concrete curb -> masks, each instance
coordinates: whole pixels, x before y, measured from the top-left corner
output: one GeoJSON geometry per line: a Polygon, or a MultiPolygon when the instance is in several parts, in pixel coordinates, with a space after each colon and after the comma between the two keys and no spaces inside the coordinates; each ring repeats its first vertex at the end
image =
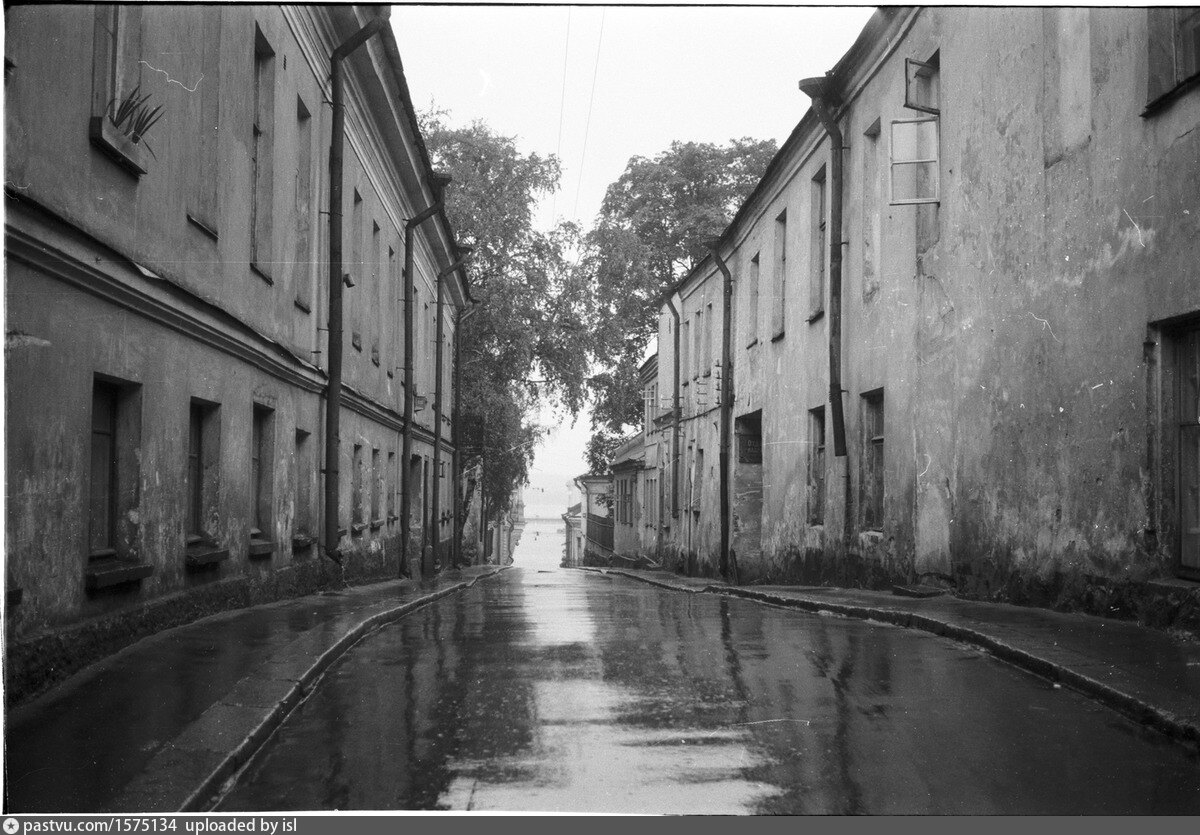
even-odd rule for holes
{"type": "Polygon", "coordinates": [[[926,615],[884,608],[787,597],[751,589],[711,585],[696,588],[642,576],[624,569],[581,567],[581,570],[618,575],[670,590],[738,597],[768,604],[816,613],[825,612],[920,630],[977,646],[1026,671],[1066,686],[1132,719],[1155,729],[1195,750],[1200,748],[1200,725],[1067,667],[1011,645],[985,633],[926,615]]]}
{"type": "Polygon", "coordinates": [[[287,694],[269,710],[255,729],[233,749],[180,806],[178,812],[205,812],[211,810],[222,794],[226,783],[261,749],[270,736],[296,707],[311,693],[323,673],[355,644],[371,633],[401,618],[442,598],[468,589],[480,580],[497,575],[512,566],[500,566],[489,572],[474,577],[371,616],[350,630],[322,653],[289,690],[287,694]]]}

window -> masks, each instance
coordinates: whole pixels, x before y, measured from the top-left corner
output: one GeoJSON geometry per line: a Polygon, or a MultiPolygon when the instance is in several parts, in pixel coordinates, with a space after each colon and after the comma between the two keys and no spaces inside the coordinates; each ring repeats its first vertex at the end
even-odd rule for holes
{"type": "MultiPolygon", "coordinates": [[[[108,115],[139,86],[141,78],[141,8],[133,5],[98,5],[95,9],[93,48],[92,103],[89,130],[91,142],[123,168],[137,177],[147,172],[148,160],[141,144],[136,144],[113,124],[108,115]]],[[[150,104],[162,104],[161,98],[155,102],[153,96],[150,104]]]]}
{"type": "Polygon", "coordinates": [[[653,424],[659,413],[658,402],[658,387],[657,383],[653,383],[645,389],[645,395],[644,430],[648,435],[653,429],[653,424]]]}
{"type": "Polygon", "coordinates": [[[137,536],[136,523],[130,520],[128,512],[137,505],[139,491],[140,385],[109,379],[96,378],[93,384],[90,425],[91,430],[88,493],[87,545],[89,557],[94,558],[129,555],[137,536]]]}
{"type": "MultiPolygon", "coordinates": [[[[372,221],[371,250],[371,280],[369,292],[377,299],[381,296],[383,289],[381,270],[382,265],[381,234],[380,226],[376,221],[372,221]]],[[[385,318],[385,308],[381,305],[377,305],[374,314],[374,338],[372,342],[371,355],[372,363],[377,367],[381,365],[380,358],[379,338],[383,330],[383,322],[385,318]]]]}
{"type": "Polygon", "coordinates": [[[876,118],[864,133],[862,165],[863,174],[862,191],[862,204],[864,216],[864,226],[862,240],[863,301],[872,298],[880,286],[882,249],[881,242],[882,193],[879,166],[879,139],[881,131],[880,119],[876,118]]]}
{"type": "Polygon", "coordinates": [[[810,322],[823,315],[824,307],[827,221],[826,214],[826,168],[823,164],[812,180],[811,203],[811,228],[809,300],[810,322]]]}
{"type": "Polygon", "coordinates": [[[254,63],[253,94],[251,212],[251,236],[252,268],[268,282],[272,282],[273,256],[273,154],[275,110],[274,103],[275,77],[275,55],[260,29],[256,29],[254,63]]]}
{"type": "Polygon", "coordinates": [[[939,70],[940,60],[939,53],[935,52],[929,60],[923,62],[906,58],[905,67],[905,107],[922,112],[936,115],[940,113],[940,75],[939,70]]]}
{"type": "Polygon", "coordinates": [[[312,484],[315,471],[312,459],[311,433],[297,427],[295,431],[295,454],[294,458],[296,486],[294,518],[294,526],[296,534],[304,539],[306,545],[316,531],[313,522],[312,484]]]}
{"type": "Polygon", "coordinates": [[[685,317],[682,322],[682,328],[679,341],[681,354],[679,366],[682,379],[681,382],[685,386],[690,376],[690,364],[689,366],[691,333],[690,322],[685,317]]]}
{"type": "Polygon", "coordinates": [[[1193,328],[1180,335],[1177,341],[1177,395],[1179,498],[1179,574],[1193,578],[1200,578],[1200,328],[1193,328]]]}
{"type": "Polygon", "coordinates": [[[383,488],[383,473],[380,467],[381,454],[379,449],[373,449],[371,464],[371,485],[372,489],[371,498],[371,517],[372,527],[378,527],[382,524],[381,503],[383,488]]]}
{"type": "Polygon", "coordinates": [[[184,21],[188,29],[187,41],[197,45],[198,49],[192,51],[187,82],[192,92],[185,98],[189,122],[198,146],[195,164],[189,166],[190,185],[186,217],[203,232],[216,239],[218,227],[218,147],[221,9],[214,6],[197,6],[189,9],[184,21]]]}
{"type": "Polygon", "coordinates": [[[694,366],[691,371],[691,376],[695,378],[699,377],[706,364],[704,356],[706,345],[706,340],[704,334],[703,310],[698,310],[694,315],[693,335],[695,342],[693,349],[693,356],[694,366]]]}
{"type": "Polygon", "coordinates": [[[883,521],[884,483],[884,400],[883,389],[863,394],[863,482],[862,486],[863,500],[863,524],[867,529],[881,530],[883,521]]]}
{"type": "Polygon", "coordinates": [[[785,327],[787,292],[787,213],[786,209],[776,217],[774,246],[775,256],[775,267],[774,271],[776,287],[775,296],[772,307],[772,339],[778,339],[784,335],[785,327]]]}
{"type": "Polygon", "coordinates": [[[352,532],[356,534],[361,532],[365,528],[362,490],[363,472],[363,448],[361,444],[354,444],[352,453],[351,494],[352,526],[352,532]]]}
{"type": "Polygon", "coordinates": [[[92,408],[91,459],[89,494],[89,550],[92,556],[115,555],[118,483],[117,438],[116,424],[118,407],[118,390],[116,386],[98,381],[93,386],[92,408]]]}
{"type": "Polygon", "coordinates": [[[826,446],[825,425],[825,413],[824,406],[809,410],[808,465],[808,523],[815,525],[824,524],[825,493],[825,450],[826,446]]]}
{"type": "MultiPolygon", "coordinates": [[[[394,451],[389,451],[387,455],[387,472],[391,477],[391,484],[396,486],[399,482],[399,475],[396,469],[396,455],[394,451]]],[[[387,501],[387,520],[389,523],[396,520],[395,498],[396,494],[395,489],[386,489],[387,501]]],[[[385,480],[385,488],[387,483],[385,480]]]]}
{"type": "Polygon", "coordinates": [[[273,490],[273,433],[274,429],[273,410],[255,403],[252,416],[251,461],[251,490],[252,494],[251,521],[251,540],[269,540],[272,526],[273,490]]]}
{"type": "Polygon", "coordinates": [[[916,119],[895,120],[891,123],[890,204],[895,205],[939,203],[939,138],[938,119],[933,117],[916,119]]]}
{"type": "Polygon", "coordinates": [[[363,198],[355,188],[352,193],[353,198],[352,205],[350,229],[351,241],[351,259],[347,272],[346,284],[351,287],[355,285],[355,278],[361,279],[363,272],[362,238],[364,233],[363,222],[363,198]]]}
{"type": "Polygon", "coordinates": [[[749,296],[746,313],[747,347],[756,343],[758,338],[759,291],[760,271],[760,256],[756,253],[750,261],[749,296]]]}
{"type": "Polygon", "coordinates": [[[1147,114],[1173,98],[1176,94],[1195,87],[1200,75],[1200,8],[1148,8],[1148,99],[1147,114]]]}
{"type": "Polygon", "coordinates": [[[207,538],[210,534],[209,518],[215,513],[217,502],[217,476],[219,472],[219,413],[217,405],[193,399],[190,405],[187,459],[187,518],[186,533],[189,540],[207,538]]]}
{"type": "Polygon", "coordinates": [[[295,246],[292,264],[295,306],[306,313],[311,313],[313,276],[312,233],[312,185],[313,177],[312,154],[312,120],[310,112],[301,99],[297,98],[297,123],[296,127],[297,157],[295,183],[295,221],[295,246]]]}
{"type": "Polygon", "coordinates": [[[713,348],[713,336],[714,322],[713,307],[711,303],[706,305],[704,313],[705,320],[703,353],[699,365],[700,373],[704,376],[710,376],[714,365],[713,348]]]}

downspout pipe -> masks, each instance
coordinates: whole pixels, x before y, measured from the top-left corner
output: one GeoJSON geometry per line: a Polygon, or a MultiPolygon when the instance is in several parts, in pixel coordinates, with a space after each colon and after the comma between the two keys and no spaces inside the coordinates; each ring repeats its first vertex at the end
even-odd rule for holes
{"type": "Polygon", "coordinates": [[[831,147],[830,194],[830,298],[829,321],[829,390],[834,440],[835,457],[843,457],[847,455],[842,395],[841,367],[842,341],[841,336],[842,260],[843,135],[832,110],[836,103],[832,94],[830,79],[826,76],[803,79],[799,83],[800,90],[812,99],[812,107],[828,134],[831,147]]]}
{"type": "Polygon", "coordinates": [[[370,38],[383,30],[387,22],[387,16],[379,16],[370,21],[336,48],[330,56],[332,123],[329,167],[330,171],[329,219],[330,240],[328,288],[329,317],[328,322],[328,376],[325,423],[324,510],[324,554],[336,563],[341,564],[339,521],[339,444],[343,367],[343,270],[342,255],[343,237],[342,220],[345,119],[343,64],[346,58],[370,38]]]}
{"type": "Polygon", "coordinates": [[[673,317],[673,383],[672,472],[671,480],[672,488],[672,518],[679,519],[679,474],[681,410],[680,397],[680,329],[681,317],[679,309],[671,295],[667,295],[664,300],[673,317]]]}
{"type": "Polygon", "coordinates": [[[478,308],[472,307],[460,312],[456,323],[454,344],[452,438],[454,446],[452,461],[452,469],[454,476],[452,558],[456,567],[462,563],[462,531],[464,521],[462,517],[462,472],[460,423],[461,419],[461,344],[464,321],[478,308]]]}
{"type": "Polygon", "coordinates": [[[460,257],[451,265],[440,272],[437,278],[436,341],[435,357],[434,434],[434,441],[432,515],[434,529],[433,540],[433,555],[435,563],[439,561],[441,546],[441,460],[443,383],[444,299],[444,282],[451,275],[462,268],[470,252],[470,248],[458,247],[460,257]]]}
{"type": "Polygon", "coordinates": [[[738,574],[736,560],[731,551],[731,510],[730,506],[731,488],[730,464],[733,399],[733,384],[731,351],[732,329],[732,295],[733,281],[731,272],[719,252],[720,238],[704,242],[723,277],[722,341],[721,348],[721,381],[719,465],[720,513],[720,551],[719,564],[722,577],[731,584],[738,585],[738,574]]]}
{"type": "Polygon", "coordinates": [[[408,565],[408,551],[411,523],[411,459],[414,427],[414,364],[415,342],[414,325],[415,321],[414,302],[414,232],[419,225],[440,211],[443,206],[443,189],[451,180],[446,175],[434,175],[432,185],[436,200],[432,205],[406,221],[404,232],[404,393],[404,430],[402,444],[401,475],[401,539],[399,565],[399,577],[406,576],[408,565]]]}

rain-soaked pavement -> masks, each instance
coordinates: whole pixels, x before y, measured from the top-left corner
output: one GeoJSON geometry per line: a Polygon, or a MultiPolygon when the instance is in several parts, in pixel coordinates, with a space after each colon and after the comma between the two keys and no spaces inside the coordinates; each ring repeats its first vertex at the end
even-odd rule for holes
{"type": "Polygon", "coordinates": [[[1178,745],[1069,690],[1057,688],[976,650],[920,632],[775,608],[748,601],[668,591],[632,580],[577,571],[517,568],[432,605],[367,638],[343,658],[247,767],[218,810],[359,809],[545,810],[689,813],[1200,813],[1200,761],[1178,745]]]}

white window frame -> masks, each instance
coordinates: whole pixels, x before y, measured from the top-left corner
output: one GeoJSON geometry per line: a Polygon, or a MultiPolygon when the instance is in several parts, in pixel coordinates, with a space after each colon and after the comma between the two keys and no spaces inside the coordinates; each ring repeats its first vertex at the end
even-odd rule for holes
{"type": "Polygon", "coordinates": [[[936,116],[923,117],[891,120],[888,139],[889,177],[889,205],[912,205],[940,203],[940,119],[936,116]],[[894,129],[897,124],[924,123],[922,122],[934,122],[935,138],[935,156],[930,158],[895,160],[894,137],[894,129]],[[935,175],[933,196],[904,199],[897,199],[895,195],[895,170],[898,165],[928,164],[933,162],[935,175]]]}

